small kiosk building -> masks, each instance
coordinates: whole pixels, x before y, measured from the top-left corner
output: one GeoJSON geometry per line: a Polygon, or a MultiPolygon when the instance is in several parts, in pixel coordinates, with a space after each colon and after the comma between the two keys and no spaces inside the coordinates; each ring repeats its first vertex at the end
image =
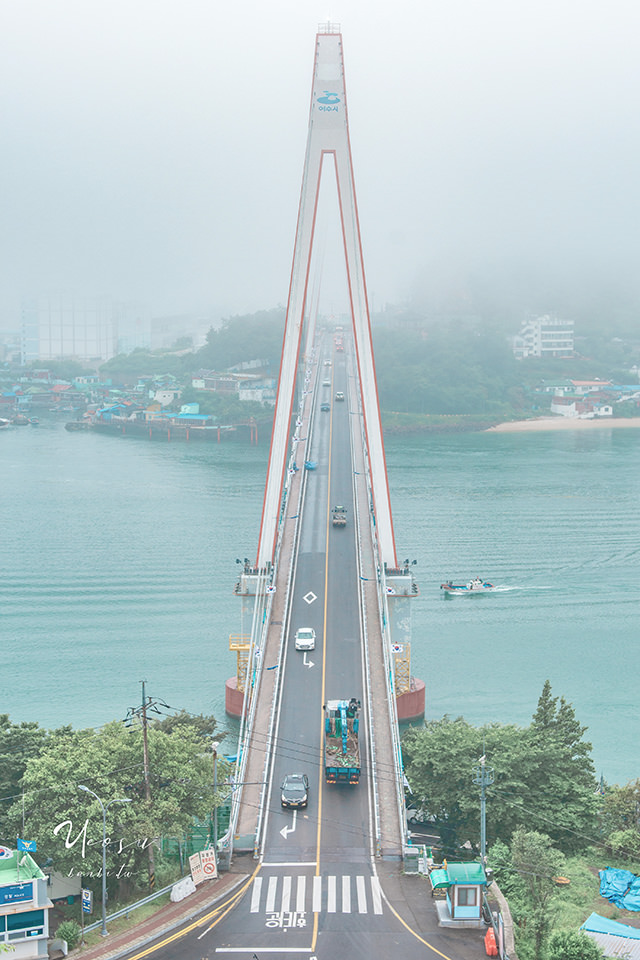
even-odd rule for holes
{"type": "Polygon", "coordinates": [[[480,863],[449,863],[445,862],[445,866],[431,871],[429,875],[432,891],[441,890],[446,890],[446,903],[448,918],[453,921],[482,921],[483,891],[487,884],[487,880],[484,868],[480,863]]]}

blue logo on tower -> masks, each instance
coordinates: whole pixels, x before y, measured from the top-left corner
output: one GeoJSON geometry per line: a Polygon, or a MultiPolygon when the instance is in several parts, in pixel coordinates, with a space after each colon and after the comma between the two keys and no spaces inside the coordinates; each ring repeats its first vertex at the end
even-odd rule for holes
{"type": "Polygon", "coordinates": [[[324,96],[316,98],[319,105],[318,109],[321,111],[338,111],[338,105],[341,101],[341,98],[334,92],[327,90],[324,91],[324,96]]]}

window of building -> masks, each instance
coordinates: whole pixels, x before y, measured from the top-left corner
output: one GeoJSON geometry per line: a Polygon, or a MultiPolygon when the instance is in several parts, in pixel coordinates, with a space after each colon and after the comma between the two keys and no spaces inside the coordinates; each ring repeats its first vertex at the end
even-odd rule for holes
{"type": "Polygon", "coordinates": [[[4,919],[6,922],[6,933],[1,938],[12,941],[43,935],[44,931],[44,910],[36,910],[7,915],[4,919]]]}
{"type": "Polygon", "coordinates": [[[475,887],[459,887],[457,893],[457,902],[459,906],[475,906],[477,903],[477,897],[478,889],[475,887]]]}

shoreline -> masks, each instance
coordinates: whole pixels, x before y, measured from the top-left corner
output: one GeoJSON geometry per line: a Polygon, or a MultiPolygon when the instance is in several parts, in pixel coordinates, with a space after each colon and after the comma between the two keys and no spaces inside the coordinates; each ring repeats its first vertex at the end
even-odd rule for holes
{"type": "Polygon", "coordinates": [[[532,432],[562,430],[583,430],[609,428],[640,428],[640,417],[615,419],[611,418],[604,418],[584,419],[556,416],[554,417],[543,417],[532,420],[515,421],[505,422],[488,428],[483,432],[532,432]]]}

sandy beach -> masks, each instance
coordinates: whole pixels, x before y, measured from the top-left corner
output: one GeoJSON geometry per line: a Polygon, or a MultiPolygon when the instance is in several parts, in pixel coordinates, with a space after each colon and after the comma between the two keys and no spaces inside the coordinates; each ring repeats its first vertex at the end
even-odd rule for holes
{"type": "Polygon", "coordinates": [[[487,432],[524,432],[558,430],[586,430],[608,428],[640,428],[640,417],[632,418],[606,418],[582,419],[559,416],[551,416],[521,421],[507,422],[488,428],[487,432]]]}

